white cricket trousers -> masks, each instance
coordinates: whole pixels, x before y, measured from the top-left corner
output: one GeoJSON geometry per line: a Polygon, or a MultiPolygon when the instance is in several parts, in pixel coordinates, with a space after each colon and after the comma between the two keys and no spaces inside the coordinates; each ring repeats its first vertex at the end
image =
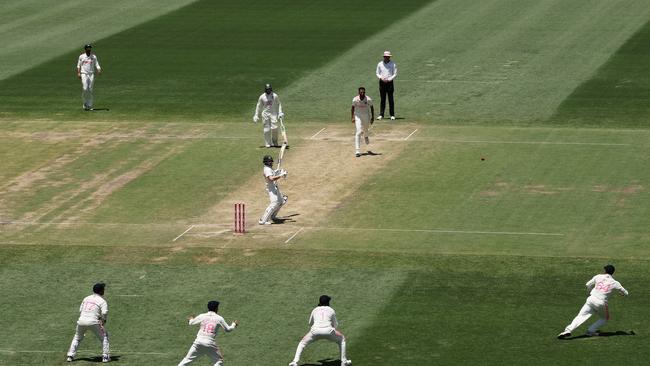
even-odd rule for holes
{"type": "Polygon", "coordinates": [[[315,341],[323,339],[337,343],[339,345],[340,353],[340,358],[343,363],[347,359],[346,352],[346,340],[343,334],[334,328],[316,328],[309,331],[299,343],[294,357],[293,362],[298,363],[304,348],[315,341]]]}
{"type": "Polygon", "coordinates": [[[278,146],[278,129],[277,118],[269,115],[263,115],[264,137],[266,147],[274,146],[278,146]]]}
{"type": "Polygon", "coordinates": [[[193,362],[197,358],[203,355],[207,355],[210,359],[213,365],[214,366],[219,366],[223,365],[223,358],[221,350],[218,345],[210,346],[203,345],[194,343],[190,348],[186,356],[178,365],[179,366],[187,365],[193,362]]]}
{"type": "Polygon", "coordinates": [[[285,203],[285,198],[282,194],[277,186],[275,186],[274,189],[269,189],[267,186],[267,191],[269,196],[270,202],[263,215],[259,222],[263,223],[269,221],[269,219],[275,219],[280,209],[285,203]]]}
{"type": "Polygon", "coordinates": [[[87,325],[77,324],[75,336],[74,336],[67,355],[73,357],[76,355],[78,347],[80,343],[84,338],[86,331],[90,330],[95,334],[97,338],[102,344],[102,353],[104,357],[110,355],[109,336],[103,325],[99,324],[93,324],[87,325]]]}
{"type": "Polygon", "coordinates": [[[92,108],[93,104],[93,94],[94,78],[94,74],[87,74],[81,73],[82,91],[82,96],[83,104],[84,108],[92,108]]]}
{"type": "Polygon", "coordinates": [[[367,137],[368,137],[368,132],[370,124],[370,120],[364,120],[360,118],[357,116],[355,116],[355,124],[356,128],[355,141],[355,151],[356,153],[360,153],[361,136],[362,134],[367,137]]]}
{"type": "Polygon", "coordinates": [[[599,319],[588,328],[587,332],[596,332],[601,327],[605,325],[609,319],[609,314],[608,305],[606,302],[590,296],[580,310],[578,314],[573,320],[564,330],[571,333],[594,314],[598,314],[599,319]]]}

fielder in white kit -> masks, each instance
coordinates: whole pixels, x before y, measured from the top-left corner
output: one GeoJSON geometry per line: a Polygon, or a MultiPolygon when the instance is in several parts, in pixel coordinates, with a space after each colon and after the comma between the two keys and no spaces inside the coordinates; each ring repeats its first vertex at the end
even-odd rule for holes
{"type": "Polygon", "coordinates": [[[267,148],[279,146],[278,141],[278,118],[283,118],[284,116],[281,103],[278,95],[274,93],[271,84],[266,84],[264,93],[259,96],[255,112],[253,118],[253,122],[257,123],[261,114],[263,124],[265,145],[267,148]]]}
{"type": "Polygon", "coordinates": [[[368,133],[370,125],[374,122],[374,107],[371,98],[366,96],[364,87],[360,87],[358,90],[358,95],[353,98],[351,109],[351,118],[356,127],[355,142],[355,157],[361,157],[360,146],[361,135],[363,134],[366,146],[370,143],[368,133]]]}
{"type": "Polygon", "coordinates": [[[198,357],[202,355],[207,355],[214,366],[219,366],[223,365],[223,355],[219,346],[215,340],[217,332],[220,327],[226,332],[232,331],[240,324],[236,319],[232,324],[228,325],[223,317],[217,314],[219,305],[219,301],[209,301],[207,305],[208,311],[195,317],[189,316],[189,325],[194,325],[201,324],[196,338],[190,349],[184,359],[180,362],[178,366],[187,365],[191,363],[198,357]]]}
{"type": "Polygon", "coordinates": [[[282,195],[277,184],[277,180],[287,177],[287,170],[282,169],[278,171],[273,169],[273,158],[269,155],[265,155],[263,158],[263,173],[266,185],[266,190],[269,196],[270,202],[263,215],[258,222],[261,225],[268,225],[275,221],[280,208],[287,202],[288,198],[286,195],[282,195]]]}
{"type": "Polygon", "coordinates": [[[605,325],[609,319],[608,297],[615,291],[619,292],[622,296],[628,296],[628,291],[617,281],[612,276],[615,270],[614,265],[607,265],[604,267],[605,273],[597,275],[586,283],[587,290],[590,291],[590,295],[574,320],[558,335],[558,339],[564,339],[570,337],[572,332],[588,319],[592,314],[597,314],[600,318],[587,329],[586,335],[591,336],[597,336],[599,328],[605,325]]]}
{"type": "Polygon", "coordinates": [[[108,308],[107,303],[103,297],[105,288],[105,283],[98,283],[93,286],[93,294],[84,298],[79,308],[80,316],[77,322],[76,331],[67,355],[67,362],[72,362],[77,352],[78,346],[83,339],[86,332],[89,330],[93,332],[102,344],[102,362],[106,363],[110,361],[110,354],[108,333],[105,328],[105,324],[107,320],[108,308]]]}
{"type": "Polygon", "coordinates": [[[298,346],[293,360],[288,366],[297,366],[304,348],[308,345],[317,340],[323,339],[338,343],[340,350],[341,366],[351,365],[352,361],[346,358],[346,340],[344,335],[336,329],[338,325],[335,312],[330,306],[331,297],[322,294],[319,299],[319,304],[311,313],[309,320],[311,327],[310,331],[303,337],[298,346]]]}
{"type": "Polygon", "coordinates": [[[83,109],[87,111],[93,110],[93,92],[95,71],[99,74],[101,74],[102,70],[99,64],[97,56],[92,51],[92,45],[86,44],[84,47],[84,52],[79,56],[77,66],[77,77],[81,80],[82,86],[82,91],[83,109]]]}

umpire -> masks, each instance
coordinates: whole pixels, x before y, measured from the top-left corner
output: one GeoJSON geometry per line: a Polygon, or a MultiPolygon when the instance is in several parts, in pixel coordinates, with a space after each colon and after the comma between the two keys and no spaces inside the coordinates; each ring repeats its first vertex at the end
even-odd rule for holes
{"type": "Polygon", "coordinates": [[[376,75],[379,80],[379,90],[381,99],[380,106],[380,112],[377,120],[383,119],[386,105],[386,96],[388,96],[390,119],[395,121],[394,98],[393,99],[394,88],[393,81],[397,75],[397,68],[395,63],[389,59],[393,56],[390,51],[385,51],[383,54],[383,60],[378,63],[376,70],[376,75]]]}

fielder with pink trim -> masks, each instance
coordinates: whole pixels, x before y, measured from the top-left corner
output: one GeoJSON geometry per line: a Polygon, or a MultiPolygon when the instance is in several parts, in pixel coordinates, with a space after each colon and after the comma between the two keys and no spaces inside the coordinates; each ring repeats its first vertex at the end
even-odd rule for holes
{"type": "Polygon", "coordinates": [[[615,270],[614,266],[610,264],[604,267],[605,273],[596,275],[586,283],[587,290],[590,291],[590,295],[574,320],[558,335],[558,339],[564,339],[570,337],[572,332],[588,319],[592,314],[597,314],[600,318],[587,329],[586,335],[591,336],[597,336],[599,328],[605,325],[609,319],[608,298],[616,289],[621,295],[628,296],[628,291],[617,281],[612,276],[615,270]]]}
{"type": "Polygon", "coordinates": [[[78,346],[83,339],[86,331],[91,330],[102,343],[103,348],[102,353],[103,354],[102,361],[105,363],[110,361],[109,341],[108,334],[104,327],[107,320],[108,308],[106,300],[103,298],[105,287],[105,283],[98,283],[93,286],[93,294],[84,298],[79,308],[80,316],[77,322],[76,332],[67,354],[67,362],[72,362],[77,352],[78,346]]]}
{"type": "Polygon", "coordinates": [[[92,51],[92,45],[87,43],[84,47],[84,52],[79,56],[77,66],[77,77],[81,80],[82,86],[82,91],[83,109],[87,111],[93,110],[93,91],[95,70],[97,74],[101,74],[102,70],[99,64],[97,56],[92,51]]]}
{"type": "Polygon", "coordinates": [[[299,343],[293,360],[288,366],[297,366],[304,348],[316,340],[325,339],[337,343],[340,349],[341,366],[351,365],[352,361],[346,358],[346,338],[341,332],[337,330],[338,324],[335,312],[330,306],[331,297],[322,294],[319,299],[319,304],[311,313],[309,321],[311,328],[299,343]]]}

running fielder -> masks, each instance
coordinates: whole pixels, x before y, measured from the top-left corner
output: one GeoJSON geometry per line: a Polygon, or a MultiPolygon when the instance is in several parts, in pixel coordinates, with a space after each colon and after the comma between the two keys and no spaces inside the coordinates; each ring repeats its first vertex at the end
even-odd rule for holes
{"type": "Polygon", "coordinates": [[[368,133],[369,128],[374,120],[374,107],[371,98],[366,96],[364,87],[359,87],[358,92],[359,94],[352,99],[351,118],[356,127],[355,142],[355,157],[361,157],[360,148],[360,142],[361,136],[363,133],[366,146],[370,143],[368,133]]]}
{"type": "Polygon", "coordinates": [[[586,332],[586,336],[597,336],[599,328],[605,325],[609,319],[608,298],[616,289],[621,295],[628,296],[628,291],[617,281],[612,276],[616,268],[612,265],[606,265],[604,268],[605,273],[597,275],[586,283],[587,290],[590,291],[590,295],[576,317],[573,320],[557,338],[562,339],[570,337],[572,332],[594,314],[598,315],[600,319],[591,325],[586,332]]]}
{"type": "Polygon", "coordinates": [[[198,357],[202,355],[207,355],[211,360],[213,366],[223,366],[223,356],[220,348],[215,339],[219,327],[223,328],[226,333],[232,331],[240,324],[236,319],[232,324],[228,325],[223,317],[217,314],[219,303],[218,301],[209,301],[207,305],[208,312],[201,314],[196,317],[192,316],[189,317],[189,325],[194,325],[201,324],[196,338],[190,349],[184,359],[180,362],[178,366],[187,365],[191,363],[198,357]]]}
{"type": "Polygon", "coordinates": [[[97,56],[92,51],[92,45],[87,43],[84,47],[84,52],[79,56],[77,66],[77,77],[81,80],[82,86],[82,91],[83,109],[87,111],[93,110],[93,97],[94,75],[96,70],[98,74],[101,74],[102,70],[99,64],[97,56]]]}
{"type": "Polygon", "coordinates": [[[109,342],[108,334],[104,326],[107,320],[108,308],[107,303],[103,297],[105,288],[105,283],[98,283],[93,286],[93,294],[84,298],[79,308],[80,316],[77,322],[76,332],[67,354],[67,362],[72,362],[77,352],[78,347],[83,338],[87,330],[91,330],[102,343],[103,349],[102,362],[106,363],[110,361],[109,342]]]}
{"type": "Polygon", "coordinates": [[[263,156],[263,165],[264,163],[263,173],[266,185],[266,190],[269,196],[270,202],[263,215],[258,222],[261,225],[267,225],[271,224],[271,221],[275,221],[277,214],[282,206],[287,202],[288,198],[286,195],[282,195],[277,185],[277,180],[287,177],[287,171],[283,169],[277,170],[273,170],[273,158],[269,155],[263,156]]]}
{"type": "Polygon", "coordinates": [[[331,297],[322,294],[319,299],[319,304],[311,313],[309,320],[311,327],[310,331],[303,337],[298,346],[293,360],[288,366],[297,366],[304,348],[316,340],[325,339],[337,343],[340,349],[341,366],[351,365],[352,361],[346,358],[346,340],[344,335],[336,329],[338,325],[335,312],[330,306],[331,297]]]}
{"type": "Polygon", "coordinates": [[[258,123],[260,114],[261,114],[264,130],[264,135],[265,145],[267,148],[279,146],[278,141],[278,118],[283,118],[284,116],[279,96],[273,92],[272,86],[270,84],[266,84],[264,93],[259,96],[255,112],[253,118],[253,122],[258,123]]]}

